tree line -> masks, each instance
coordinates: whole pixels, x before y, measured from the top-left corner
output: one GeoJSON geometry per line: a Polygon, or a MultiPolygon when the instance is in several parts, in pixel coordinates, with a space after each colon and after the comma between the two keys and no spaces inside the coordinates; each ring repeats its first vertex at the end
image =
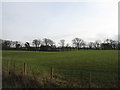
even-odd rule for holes
{"type": "Polygon", "coordinates": [[[47,38],[41,39],[43,40],[37,39],[35,39],[31,42],[33,43],[27,42],[23,43],[19,41],[5,40],[0,39],[0,47],[3,47],[0,49],[5,50],[20,50],[35,51],[61,51],[76,50],[86,49],[89,50],[87,49],[98,50],[120,50],[120,41],[118,41],[110,39],[106,39],[102,42],[101,40],[97,40],[93,42],[88,42],[88,43],[83,40],[84,39],[78,38],[77,37],[72,40],[72,45],[68,44],[70,43],[65,43],[66,41],[64,39],[60,40],[58,44],[60,45],[58,47],[53,40],[47,38]]]}

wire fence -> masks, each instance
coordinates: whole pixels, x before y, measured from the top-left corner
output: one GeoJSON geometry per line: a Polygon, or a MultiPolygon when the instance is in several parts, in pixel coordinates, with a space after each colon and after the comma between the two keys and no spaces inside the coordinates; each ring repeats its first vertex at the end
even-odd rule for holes
{"type": "MultiPolygon", "coordinates": [[[[46,78],[50,79],[47,82],[50,80],[50,84],[52,82],[53,84],[53,80],[59,80],[59,85],[63,84],[61,85],[64,87],[71,87],[88,88],[96,88],[103,87],[101,88],[107,87],[116,88],[118,85],[118,76],[117,72],[113,72],[93,71],[87,72],[89,71],[84,71],[73,69],[58,68],[53,66],[49,66],[41,65],[33,63],[16,62],[6,61],[2,61],[3,65],[2,70],[3,70],[3,74],[7,75],[9,77],[10,75],[14,76],[13,73],[17,75],[24,76],[25,76],[24,81],[28,81],[25,79],[29,77],[27,76],[30,76],[35,79],[34,80],[38,81],[38,79],[46,78]],[[66,84],[66,86],[63,85],[66,84]]],[[[30,85],[25,86],[28,83],[24,82],[24,86],[24,87],[28,87],[30,85]]],[[[44,87],[49,87],[51,86],[47,84],[47,85],[44,84],[44,87]]],[[[39,87],[41,85],[35,86],[37,85],[35,81],[34,84],[34,86],[39,87]]],[[[5,85],[2,87],[8,87],[5,84],[7,83],[2,83],[5,85]]],[[[12,78],[11,81],[11,82],[15,82],[12,78]]],[[[54,85],[53,85],[53,87],[59,87],[54,85]]],[[[18,87],[18,85],[15,86],[18,87]]],[[[18,80],[20,79],[19,77],[18,80]]],[[[4,80],[4,77],[3,78],[4,80]]]]}

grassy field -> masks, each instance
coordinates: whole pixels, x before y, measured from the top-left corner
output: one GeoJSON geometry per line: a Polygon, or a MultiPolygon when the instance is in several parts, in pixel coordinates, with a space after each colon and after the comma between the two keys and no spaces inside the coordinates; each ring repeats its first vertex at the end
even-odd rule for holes
{"type": "MultiPolygon", "coordinates": [[[[89,77],[89,71],[91,74],[91,87],[117,87],[117,81],[118,59],[118,51],[116,50],[81,50],[77,51],[73,51],[55,52],[45,52],[27,51],[4,51],[2,52],[3,56],[2,61],[3,59],[3,67],[6,67],[6,62],[9,62],[9,67],[11,67],[10,69],[12,68],[13,64],[11,63],[15,62],[16,66],[16,72],[20,72],[18,71],[23,69],[23,63],[26,63],[27,65],[27,71],[28,73],[31,71],[36,75],[42,72],[50,72],[50,67],[52,66],[54,69],[54,75],[57,75],[66,78],[70,78],[78,80],[78,79],[83,76],[89,77]],[[81,72],[83,75],[81,76],[81,72]],[[18,68],[19,70],[17,70],[18,68]]],[[[76,83],[75,81],[74,83],[76,83]]],[[[4,82],[3,84],[5,84],[4,82]]]]}

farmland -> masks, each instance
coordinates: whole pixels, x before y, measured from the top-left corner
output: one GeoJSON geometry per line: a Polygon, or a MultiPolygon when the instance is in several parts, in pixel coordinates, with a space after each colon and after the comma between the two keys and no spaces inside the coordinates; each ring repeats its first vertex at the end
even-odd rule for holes
{"type": "MultiPolygon", "coordinates": [[[[23,70],[23,63],[26,63],[27,65],[27,70],[26,68],[27,74],[28,75],[30,75],[31,70],[34,74],[34,75],[38,75],[41,73],[50,73],[50,69],[52,66],[54,70],[53,75],[53,77],[58,76],[66,78],[73,80],[79,80],[82,72],[83,75],[83,73],[86,74],[82,76],[90,77],[89,76],[89,72],[91,76],[91,87],[117,87],[117,81],[118,55],[118,50],[80,50],[78,51],[69,51],[59,52],[55,52],[29,51],[4,51],[2,52],[3,56],[2,58],[3,66],[3,72],[5,72],[7,66],[6,66],[9,62],[9,70],[13,68],[13,63],[15,63],[15,70],[16,74],[18,72],[19,74],[19,70],[23,70]]],[[[3,87],[11,87],[6,85],[4,85],[8,82],[3,82],[3,87]]],[[[61,86],[59,87],[63,87],[65,86],[61,86]]],[[[75,81],[74,83],[76,83],[75,81]]],[[[80,87],[82,87],[81,85],[80,87]]]]}

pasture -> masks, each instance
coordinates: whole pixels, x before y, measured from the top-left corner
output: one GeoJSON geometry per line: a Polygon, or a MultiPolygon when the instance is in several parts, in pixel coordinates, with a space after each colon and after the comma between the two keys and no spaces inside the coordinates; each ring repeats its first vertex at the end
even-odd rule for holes
{"type": "MultiPolygon", "coordinates": [[[[118,68],[118,50],[80,50],[78,51],[72,51],[56,52],[52,52],[26,51],[2,51],[2,54],[3,72],[5,71],[8,63],[9,61],[9,70],[12,69],[14,69],[13,67],[14,67],[13,63],[15,63],[15,69],[14,71],[19,74],[20,70],[23,70],[23,63],[26,63],[27,65],[26,72],[27,70],[27,75],[30,75],[30,72],[34,73],[34,75],[37,75],[45,73],[49,76],[51,66],[52,68],[53,66],[53,77],[58,77],[58,76],[72,81],[74,84],[78,82],[73,80],[79,80],[79,78],[81,82],[81,78],[86,77],[90,78],[91,81],[87,83],[91,83],[91,87],[95,88],[98,87],[98,88],[103,87],[101,88],[108,87],[117,87],[118,78],[117,74],[118,68]]],[[[3,87],[11,87],[8,85],[4,85],[8,82],[4,82],[3,80],[3,87]]],[[[67,87],[62,85],[63,81],[61,81],[61,85],[59,82],[60,87],[67,87]]],[[[84,87],[86,88],[88,86],[84,86],[88,84],[86,84],[82,86],[79,87],[84,87]]],[[[38,79],[41,76],[37,76],[38,79]]],[[[78,87],[74,85],[73,87],[78,87]]],[[[45,76],[45,75],[46,74],[42,75],[45,76]]],[[[70,84],[70,83],[71,82],[67,83],[70,84]]],[[[70,85],[66,86],[69,87],[69,86],[70,85]]],[[[4,75],[3,78],[4,80],[4,75]]]]}

